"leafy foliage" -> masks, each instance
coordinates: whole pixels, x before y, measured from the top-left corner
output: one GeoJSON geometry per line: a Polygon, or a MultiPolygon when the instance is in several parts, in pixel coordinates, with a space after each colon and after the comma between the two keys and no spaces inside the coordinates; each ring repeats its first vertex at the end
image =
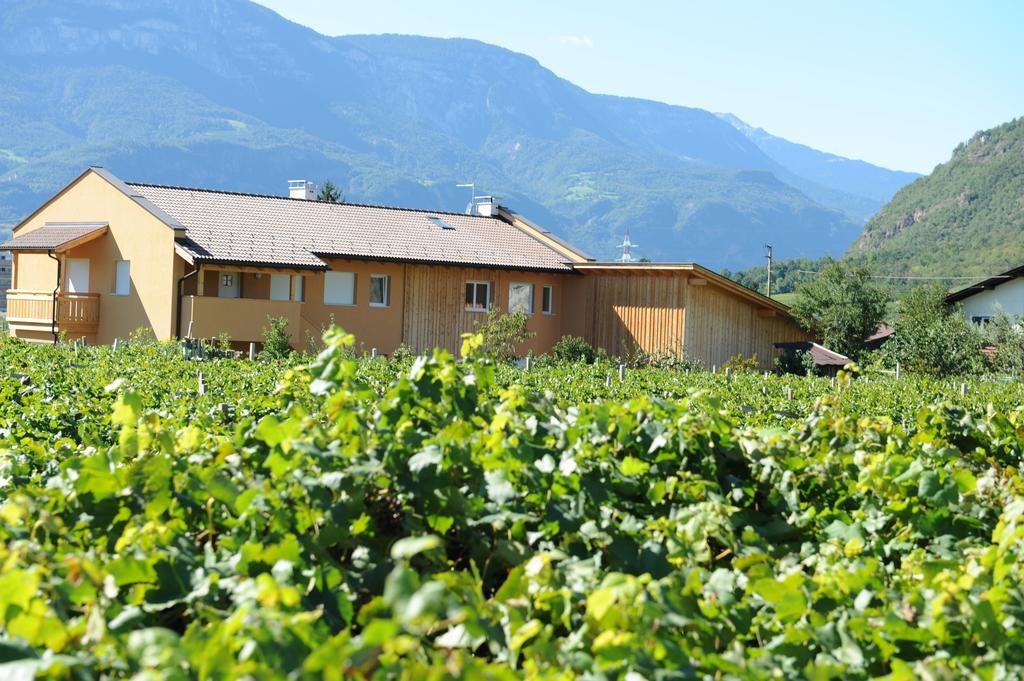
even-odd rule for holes
{"type": "Polygon", "coordinates": [[[727,370],[733,373],[753,373],[758,371],[759,364],[756,354],[748,358],[744,358],[742,354],[738,354],[729,358],[723,365],[723,370],[727,370]]]}
{"type": "Polygon", "coordinates": [[[786,350],[774,361],[774,370],[780,374],[792,374],[800,376],[813,376],[820,373],[809,350],[786,350]]]}
{"type": "Polygon", "coordinates": [[[481,335],[484,351],[501,360],[510,360],[519,354],[519,346],[537,334],[528,330],[529,317],[524,313],[520,311],[510,314],[503,314],[499,307],[493,307],[487,311],[486,321],[477,324],[476,332],[481,335]]]}
{"type": "MultiPolygon", "coordinates": [[[[818,259],[800,258],[778,259],[773,261],[772,280],[772,295],[794,292],[800,284],[812,281],[815,275],[833,262],[831,257],[826,256],[818,259]]],[[[759,265],[739,271],[733,272],[726,269],[721,274],[747,287],[762,293],[767,293],[767,265],[759,265]]]]}
{"type": "Polygon", "coordinates": [[[1024,195],[1024,118],[1019,118],[989,130],[981,131],[955,149],[949,162],[937,166],[931,174],[903,188],[865,227],[864,233],[849,250],[848,256],[871,266],[873,270],[886,273],[941,276],[956,275],[977,275],[979,279],[996,274],[1024,262],[1024,205],[1019,198],[1024,195]]]}
{"type": "Polygon", "coordinates": [[[1021,320],[1010,316],[999,310],[995,317],[984,327],[984,337],[993,347],[991,360],[993,368],[1000,373],[1018,376],[1024,374],[1024,330],[1021,326],[1021,320]]]}
{"type": "Polygon", "coordinates": [[[585,339],[567,335],[560,338],[553,346],[551,352],[552,357],[557,361],[564,362],[581,362],[590,363],[594,361],[596,357],[595,350],[585,339]]]}
{"type": "Polygon", "coordinates": [[[865,268],[842,262],[832,262],[824,268],[817,277],[798,286],[790,311],[806,330],[830,349],[853,358],[857,358],[863,353],[865,340],[876,330],[884,318],[889,300],[888,292],[871,281],[869,273],[865,268]]]}
{"type": "Polygon", "coordinates": [[[946,290],[940,283],[911,288],[899,302],[894,336],[885,343],[878,354],[884,365],[893,368],[898,362],[907,370],[925,374],[944,375],[965,375],[983,373],[986,369],[983,355],[981,351],[984,339],[980,330],[966,319],[959,307],[950,307],[945,304],[946,290]]]}
{"type": "Polygon", "coordinates": [[[261,358],[271,360],[283,359],[292,353],[289,337],[286,330],[289,322],[286,317],[275,318],[267,316],[267,325],[264,330],[264,341],[263,348],[260,354],[261,358]]]}
{"type": "Polygon", "coordinates": [[[1024,484],[1019,475],[1024,414],[980,405],[1021,404],[1022,386],[975,383],[966,401],[934,379],[843,383],[833,392],[827,380],[636,371],[609,387],[602,381],[608,365],[575,363],[529,373],[487,359],[480,336],[467,338],[462,363],[443,350],[403,363],[352,359],[352,337],[331,329],[323,352],[306,367],[220,359],[203,363],[207,394],[195,393],[195,366],[172,345],[129,345],[121,350],[0,344],[0,358],[29,379],[0,376],[0,630],[5,636],[0,676],[27,672],[56,677],[355,678],[776,677],[1013,678],[1024,665],[1017,614],[1024,605],[1024,484]],[[730,405],[782,406],[785,387],[810,413],[798,419],[753,411],[757,426],[738,423],[730,405]]]}

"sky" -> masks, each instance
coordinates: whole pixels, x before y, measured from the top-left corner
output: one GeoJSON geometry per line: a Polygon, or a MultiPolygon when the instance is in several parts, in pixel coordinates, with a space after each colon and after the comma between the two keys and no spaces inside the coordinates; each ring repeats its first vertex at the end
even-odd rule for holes
{"type": "Polygon", "coordinates": [[[916,1],[712,1],[507,0],[503,2],[451,0],[256,0],[289,19],[328,35],[393,33],[472,38],[528,54],[558,75],[594,92],[651,99],[737,115],[746,122],[798,143],[891,168],[926,173],[949,157],[954,147],[974,134],[1024,114],[1024,1],[992,0],[984,2],[916,1]]]}

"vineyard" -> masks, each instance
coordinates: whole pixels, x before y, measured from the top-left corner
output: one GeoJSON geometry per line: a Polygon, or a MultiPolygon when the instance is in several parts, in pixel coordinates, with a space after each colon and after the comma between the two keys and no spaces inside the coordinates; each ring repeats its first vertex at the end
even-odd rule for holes
{"type": "Polygon", "coordinates": [[[613,364],[553,364],[525,370],[491,361],[469,337],[460,359],[443,352],[404,361],[353,358],[352,338],[334,330],[319,357],[275,362],[187,359],[176,345],[135,342],[113,348],[33,347],[0,339],[0,678],[329,678],[757,679],[764,678],[1011,679],[1024,671],[1024,481],[1019,472],[1024,436],[1024,385],[997,380],[947,381],[910,377],[804,378],[637,369],[620,374],[613,364]]]}

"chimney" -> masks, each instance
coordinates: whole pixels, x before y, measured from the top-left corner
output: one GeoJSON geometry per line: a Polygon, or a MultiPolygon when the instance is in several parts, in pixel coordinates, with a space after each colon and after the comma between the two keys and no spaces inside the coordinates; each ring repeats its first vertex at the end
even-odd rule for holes
{"type": "Polygon", "coordinates": [[[305,180],[288,180],[289,192],[289,197],[295,199],[315,200],[317,187],[315,183],[305,180]]]}
{"type": "Polygon", "coordinates": [[[491,196],[482,196],[476,197],[477,201],[474,206],[476,215],[488,217],[493,217],[497,215],[499,206],[497,201],[497,197],[491,196]]]}

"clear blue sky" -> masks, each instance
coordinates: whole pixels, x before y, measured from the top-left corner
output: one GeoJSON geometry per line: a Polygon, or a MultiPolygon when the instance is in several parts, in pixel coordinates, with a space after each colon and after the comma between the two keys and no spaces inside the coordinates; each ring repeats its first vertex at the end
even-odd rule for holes
{"type": "Polygon", "coordinates": [[[1024,4],[1021,0],[963,1],[815,1],[705,2],[574,0],[521,0],[502,2],[448,0],[258,0],[287,18],[327,34],[388,33],[474,38],[531,55],[559,75],[593,92],[642,97],[733,114],[770,132],[816,148],[898,169],[926,172],[947,159],[954,146],[976,132],[1024,114],[1024,4]]]}

